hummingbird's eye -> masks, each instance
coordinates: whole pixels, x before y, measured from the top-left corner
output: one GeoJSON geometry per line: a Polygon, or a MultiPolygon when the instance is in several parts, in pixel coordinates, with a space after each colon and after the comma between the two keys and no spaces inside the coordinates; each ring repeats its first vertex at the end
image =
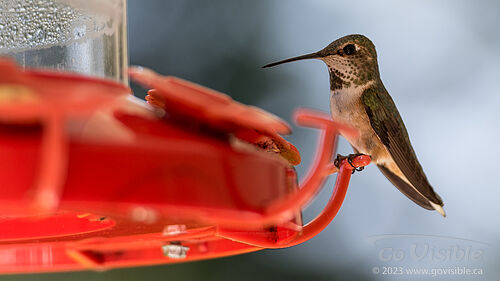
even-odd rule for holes
{"type": "Polygon", "coordinates": [[[351,44],[347,44],[349,45],[344,46],[343,51],[345,54],[350,55],[354,54],[356,52],[356,48],[355,45],[351,44]]]}

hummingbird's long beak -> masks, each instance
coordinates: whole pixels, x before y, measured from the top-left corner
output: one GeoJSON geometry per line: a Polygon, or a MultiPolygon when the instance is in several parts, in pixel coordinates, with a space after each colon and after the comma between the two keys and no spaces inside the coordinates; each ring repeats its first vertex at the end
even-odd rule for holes
{"type": "Polygon", "coordinates": [[[320,52],[316,52],[314,53],[308,54],[291,58],[276,62],[263,66],[262,68],[266,68],[271,67],[282,64],[295,61],[309,59],[316,59],[324,56],[319,53],[320,52]]]}

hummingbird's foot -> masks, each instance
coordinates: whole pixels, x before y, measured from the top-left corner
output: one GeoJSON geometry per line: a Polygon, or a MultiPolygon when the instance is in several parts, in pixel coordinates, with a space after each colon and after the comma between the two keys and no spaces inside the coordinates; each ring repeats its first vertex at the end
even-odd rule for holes
{"type": "Polygon", "coordinates": [[[340,166],[343,160],[347,159],[347,157],[340,154],[337,154],[336,159],[335,157],[334,164],[336,168],[337,166],[337,169],[340,169],[340,166]]]}
{"type": "Polygon", "coordinates": [[[358,167],[354,166],[353,161],[353,159],[364,154],[359,153],[357,154],[350,154],[347,156],[345,156],[338,154],[334,162],[334,164],[339,170],[340,168],[340,166],[343,160],[347,160],[347,161],[352,168],[353,168],[352,172],[354,175],[355,171],[361,171],[365,168],[363,167],[358,167]]]}
{"type": "Polygon", "coordinates": [[[355,154],[349,154],[349,156],[347,158],[348,163],[353,167],[353,169],[352,173],[354,174],[355,171],[359,171],[359,172],[364,170],[364,166],[359,167],[355,167],[352,162],[354,158],[364,155],[365,154],[357,153],[355,154]]]}

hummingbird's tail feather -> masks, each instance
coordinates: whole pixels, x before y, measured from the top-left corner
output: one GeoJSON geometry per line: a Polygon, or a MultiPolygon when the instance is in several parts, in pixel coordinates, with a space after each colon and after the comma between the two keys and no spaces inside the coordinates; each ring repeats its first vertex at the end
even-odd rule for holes
{"type": "MultiPolygon", "coordinates": [[[[404,194],[410,199],[417,204],[422,207],[429,210],[435,210],[439,212],[442,216],[446,216],[446,215],[442,207],[443,203],[441,205],[434,203],[428,198],[424,196],[414,187],[409,184],[401,178],[393,173],[387,168],[383,165],[377,165],[381,171],[391,183],[395,186],[404,194]]],[[[438,197],[440,202],[442,202],[439,196],[438,197]]]]}
{"type": "Polygon", "coordinates": [[[446,217],[446,214],[442,206],[434,203],[430,201],[429,202],[436,211],[440,213],[443,217],[446,217]]]}

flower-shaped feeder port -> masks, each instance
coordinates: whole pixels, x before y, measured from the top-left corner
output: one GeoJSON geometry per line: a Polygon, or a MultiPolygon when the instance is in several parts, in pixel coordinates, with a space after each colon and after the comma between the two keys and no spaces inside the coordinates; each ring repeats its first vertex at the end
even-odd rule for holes
{"type": "MultiPolygon", "coordinates": [[[[289,127],[281,120],[259,109],[242,105],[215,91],[172,77],[163,77],[144,69],[132,69],[131,75],[137,82],[156,89],[147,96],[151,106],[130,99],[129,89],[114,83],[67,74],[19,69],[9,61],[0,61],[0,211],[0,273],[59,271],[89,269],[100,270],[118,267],[159,264],[212,258],[254,251],[264,248],[276,248],[292,246],[311,238],[325,227],[335,216],[344,198],[353,167],[344,160],[340,165],[333,195],[323,212],[309,224],[303,225],[300,210],[313,198],[328,175],[338,170],[330,164],[338,133],[356,134],[351,128],[332,121],[326,116],[309,111],[299,111],[295,117],[298,124],[321,129],[321,138],[314,166],[299,187],[293,166],[301,161],[298,151],[278,134],[289,133],[289,127]]],[[[366,166],[370,160],[368,156],[359,156],[353,162],[353,166],[366,166]]]]}

